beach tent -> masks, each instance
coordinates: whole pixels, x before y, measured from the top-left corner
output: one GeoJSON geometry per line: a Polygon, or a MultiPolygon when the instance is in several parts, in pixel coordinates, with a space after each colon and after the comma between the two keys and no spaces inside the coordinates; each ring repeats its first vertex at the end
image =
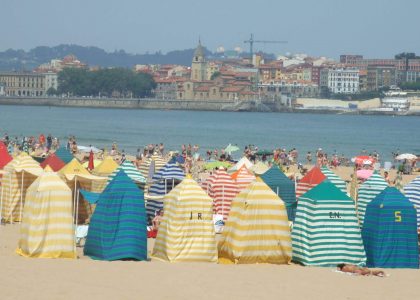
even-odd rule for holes
{"type": "Polygon", "coordinates": [[[326,176],[328,180],[334,184],[343,192],[347,194],[347,187],[345,181],[343,180],[337,175],[328,168],[329,167],[324,166],[322,167],[321,168],[321,172],[326,176]]]}
{"type": "Polygon", "coordinates": [[[407,185],[404,187],[404,191],[406,196],[414,205],[417,211],[417,222],[418,230],[420,227],[420,176],[418,176],[412,181],[407,185]]]}
{"type": "Polygon", "coordinates": [[[269,167],[265,164],[263,162],[259,161],[251,167],[250,166],[250,171],[257,175],[261,175],[265,173],[265,172],[269,170],[269,167]]]}
{"type": "MultiPolygon", "coordinates": [[[[111,175],[119,166],[114,160],[111,156],[107,156],[99,165],[92,170],[92,175],[103,177],[107,177],[111,175]]],[[[95,192],[102,192],[105,188],[107,184],[107,180],[102,180],[104,181],[97,181],[93,182],[92,187],[92,191],[95,192]]]]}
{"type": "Polygon", "coordinates": [[[244,164],[239,170],[231,174],[231,177],[237,185],[240,191],[241,191],[247,188],[249,184],[255,180],[256,178],[247,168],[244,164]]]}
{"type": "Polygon", "coordinates": [[[164,198],[164,215],[160,224],[152,255],[153,257],[161,260],[173,262],[188,261],[217,262],[217,250],[213,220],[212,200],[198,184],[188,176],[168,194],[164,198]]]}
{"type": "Polygon", "coordinates": [[[20,232],[20,239],[18,245],[17,253],[26,257],[49,258],[77,258],[72,213],[72,194],[71,190],[52,169],[47,166],[44,171],[27,189],[25,200],[25,204],[20,232]]]}
{"type": "Polygon", "coordinates": [[[139,170],[145,178],[147,178],[149,174],[151,162],[154,161],[154,167],[153,174],[159,171],[166,163],[164,159],[160,156],[156,154],[155,154],[149,158],[147,158],[144,162],[140,164],[139,169],[139,170]]]}
{"type": "Polygon", "coordinates": [[[100,196],[94,213],[91,218],[91,220],[84,250],[84,254],[94,259],[111,261],[124,259],[147,260],[147,238],[146,217],[143,193],[131,179],[127,176],[122,169],[107,186],[100,196]]]}
{"type": "Polygon", "coordinates": [[[417,230],[417,223],[416,210],[411,202],[399,190],[394,187],[387,187],[367,205],[362,233],[364,243],[367,256],[367,267],[395,268],[419,268],[419,252],[417,230]]]}
{"type": "Polygon", "coordinates": [[[114,170],[114,171],[108,178],[108,182],[109,182],[117,175],[120,170],[123,170],[126,174],[129,177],[137,184],[143,184],[146,182],[146,178],[142,175],[136,167],[131,161],[125,160],[118,168],[114,170]]]}
{"type": "Polygon", "coordinates": [[[203,181],[202,187],[213,200],[214,210],[215,215],[222,215],[224,221],[228,218],[231,202],[235,196],[239,193],[239,189],[237,185],[233,179],[229,175],[224,168],[218,168],[204,183],[203,181]]]}
{"type": "Polygon", "coordinates": [[[3,142],[1,140],[0,143],[0,170],[4,168],[4,166],[8,164],[13,159],[11,155],[8,153],[7,148],[3,142]]]}
{"type": "Polygon", "coordinates": [[[299,197],[314,187],[322,182],[326,179],[326,177],[322,172],[319,167],[315,166],[298,182],[296,189],[296,198],[299,199],[299,197]]]}
{"type": "Polygon", "coordinates": [[[55,153],[51,153],[40,165],[44,170],[47,165],[55,172],[57,172],[67,164],[59,158],[55,153]]]}
{"type": "Polygon", "coordinates": [[[57,157],[61,159],[64,163],[68,164],[74,158],[72,154],[66,149],[62,147],[61,147],[54,152],[57,157]]]}
{"type": "Polygon", "coordinates": [[[24,152],[23,152],[7,164],[4,168],[4,173],[2,177],[1,202],[2,219],[6,222],[20,222],[21,220],[24,202],[27,189],[43,171],[37,162],[24,152]]]}
{"type": "Polygon", "coordinates": [[[275,165],[262,175],[261,174],[261,178],[272,190],[275,193],[283,200],[286,206],[288,217],[290,221],[293,221],[296,211],[297,204],[295,190],[295,182],[291,180],[280,170],[278,166],[275,165]]]}
{"type": "Polygon", "coordinates": [[[249,159],[245,156],[241,158],[233,167],[229,168],[227,172],[230,174],[231,174],[237,171],[243,167],[244,166],[248,169],[250,169],[253,165],[253,163],[249,161],[249,159]]]}
{"type": "Polygon", "coordinates": [[[153,183],[151,185],[146,196],[147,203],[146,204],[147,215],[148,219],[153,218],[156,212],[163,209],[163,197],[168,193],[180,182],[185,178],[185,174],[183,170],[179,167],[177,163],[168,163],[157,172],[153,175],[152,180],[153,183]]]}
{"type": "Polygon", "coordinates": [[[344,263],[358,265],[364,265],[366,261],[366,257],[353,200],[327,179],[300,197],[299,200],[292,232],[293,260],[304,265],[325,266],[335,266],[340,263],[344,263]]]}
{"type": "Polygon", "coordinates": [[[379,194],[385,189],[388,185],[384,179],[375,171],[370,177],[370,178],[363,183],[359,188],[358,192],[357,207],[357,212],[361,228],[363,226],[365,211],[368,204],[379,194]]]}
{"type": "Polygon", "coordinates": [[[259,177],[252,183],[248,187],[233,199],[230,213],[222,234],[222,241],[219,246],[219,262],[224,263],[236,263],[243,264],[262,263],[285,264],[290,263],[292,252],[290,232],[285,204],[259,177]]]}

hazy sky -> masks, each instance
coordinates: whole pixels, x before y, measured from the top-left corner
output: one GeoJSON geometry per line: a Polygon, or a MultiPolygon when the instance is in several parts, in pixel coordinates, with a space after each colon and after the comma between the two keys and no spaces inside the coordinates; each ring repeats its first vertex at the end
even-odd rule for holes
{"type": "Polygon", "coordinates": [[[390,57],[399,52],[407,51],[420,53],[420,0],[260,0],[256,1],[238,0],[148,0],[0,0],[0,51],[10,48],[27,50],[40,45],[53,46],[64,43],[69,43],[87,46],[97,46],[109,51],[123,49],[131,53],[140,53],[160,51],[164,52],[195,47],[200,36],[204,46],[213,51],[221,45],[230,50],[237,46],[248,47],[243,42],[252,32],[257,40],[287,40],[289,44],[257,44],[254,49],[275,53],[295,52],[328,56],[336,58],[342,53],[363,54],[367,57],[390,57]]]}

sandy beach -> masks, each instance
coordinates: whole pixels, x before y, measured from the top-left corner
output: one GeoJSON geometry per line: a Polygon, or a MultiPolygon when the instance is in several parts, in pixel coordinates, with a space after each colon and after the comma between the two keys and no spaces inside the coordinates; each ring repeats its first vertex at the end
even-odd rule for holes
{"type": "MultiPolygon", "coordinates": [[[[202,263],[166,263],[154,260],[147,262],[121,261],[109,262],[92,260],[88,257],[83,256],[82,248],[78,248],[79,256],[78,260],[60,259],[34,259],[21,257],[14,253],[19,237],[19,224],[0,226],[1,235],[0,258],[2,288],[0,294],[2,299],[153,299],[269,299],[417,299],[420,292],[419,282],[420,278],[420,270],[409,270],[395,269],[385,270],[390,276],[385,278],[371,277],[360,277],[334,272],[333,268],[303,267],[296,265],[225,265],[202,263]]],[[[153,240],[149,240],[149,251],[153,245],[153,240]]]]}

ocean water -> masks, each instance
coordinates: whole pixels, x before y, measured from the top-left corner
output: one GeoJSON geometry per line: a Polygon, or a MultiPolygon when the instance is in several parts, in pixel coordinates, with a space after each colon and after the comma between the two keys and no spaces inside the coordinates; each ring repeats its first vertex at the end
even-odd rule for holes
{"type": "Polygon", "coordinates": [[[198,144],[203,155],[207,149],[224,148],[230,143],[237,144],[242,150],[245,145],[252,144],[262,149],[271,149],[279,147],[288,149],[295,148],[299,151],[301,160],[307,151],[316,151],[319,147],[331,154],[335,152],[349,157],[359,154],[364,148],[368,152],[377,151],[385,159],[390,159],[392,151],[406,152],[420,154],[420,117],[313,114],[226,112],[184,111],[74,108],[19,106],[0,106],[0,136],[7,132],[10,137],[37,136],[42,133],[59,137],[64,146],[69,135],[75,135],[79,145],[92,146],[109,149],[113,141],[117,142],[119,149],[135,155],[137,148],[152,143],[165,143],[165,149],[178,150],[182,144],[198,144]]]}

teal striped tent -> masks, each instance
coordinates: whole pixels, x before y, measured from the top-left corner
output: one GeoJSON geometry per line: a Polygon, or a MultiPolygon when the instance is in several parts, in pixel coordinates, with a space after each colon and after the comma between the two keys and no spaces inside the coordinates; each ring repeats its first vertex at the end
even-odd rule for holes
{"type": "Polygon", "coordinates": [[[405,194],[414,205],[417,211],[417,221],[418,231],[420,228],[420,176],[417,176],[416,178],[404,187],[404,192],[405,194]]]}
{"type": "Polygon", "coordinates": [[[280,170],[278,166],[274,166],[271,168],[260,177],[271,189],[275,193],[285,202],[286,207],[289,221],[293,221],[295,216],[297,204],[296,198],[295,187],[295,183],[291,180],[280,170]]]}
{"type": "Polygon", "coordinates": [[[127,176],[131,178],[135,183],[140,184],[144,184],[146,181],[146,179],[131,161],[126,160],[109,176],[108,183],[117,175],[120,170],[123,170],[127,176]]]}
{"type": "Polygon", "coordinates": [[[60,147],[54,152],[56,156],[62,160],[65,164],[68,164],[74,157],[68,150],[62,147],[60,147]]]}
{"type": "Polygon", "coordinates": [[[338,187],[340,190],[346,194],[347,194],[347,187],[345,181],[343,180],[337,175],[328,168],[329,167],[324,166],[322,167],[321,168],[321,172],[326,176],[328,180],[338,187]]]}
{"type": "Polygon", "coordinates": [[[84,250],[84,254],[94,259],[110,261],[124,259],[147,260],[147,248],[146,217],[143,193],[130,178],[126,175],[124,171],[120,170],[99,197],[97,205],[91,220],[84,250]]]}
{"type": "Polygon", "coordinates": [[[304,265],[325,266],[334,266],[340,263],[345,263],[359,265],[364,265],[366,261],[365,251],[363,245],[353,200],[344,193],[327,179],[300,197],[298,203],[292,234],[293,260],[304,265]]]}
{"type": "Polygon", "coordinates": [[[419,268],[419,252],[417,230],[417,223],[416,210],[412,202],[394,187],[387,187],[367,205],[362,234],[367,256],[367,265],[370,267],[395,268],[419,268]]]}
{"type": "Polygon", "coordinates": [[[357,203],[357,212],[361,228],[363,226],[365,211],[368,204],[379,194],[388,186],[385,180],[375,171],[359,188],[358,192],[357,203]]]}

